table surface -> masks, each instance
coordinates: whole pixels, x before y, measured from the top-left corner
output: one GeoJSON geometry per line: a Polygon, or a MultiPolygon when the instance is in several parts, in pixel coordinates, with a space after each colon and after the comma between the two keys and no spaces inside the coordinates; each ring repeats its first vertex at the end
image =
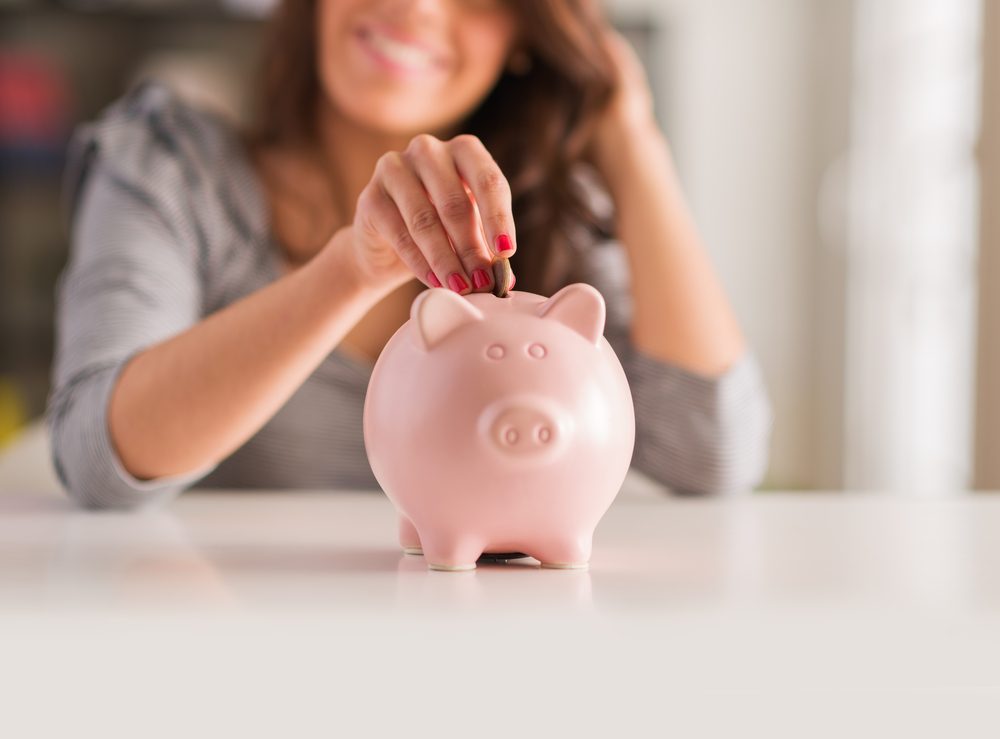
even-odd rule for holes
{"type": "MultiPolygon", "coordinates": [[[[137,513],[81,512],[55,491],[0,487],[0,651],[32,668],[47,691],[76,697],[96,665],[117,665],[114,689],[141,707],[152,694],[129,679],[130,670],[155,656],[172,690],[215,690],[221,682],[251,691],[295,673],[310,674],[323,689],[372,687],[368,695],[407,698],[410,711],[427,711],[426,696],[463,697],[466,707],[488,695],[514,695],[526,687],[571,703],[583,696],[610,695],[627,682],[631,717],[640,722],[659,715],[663,691],[773,689],[776,697],[807,686],[846,689],[956,690],[1000,685],[1000,496],[979,493],[918,499],[876,494],[770,492],[731,498],[680,498],[633,473],[596,532],[591,567],[585,571],[546,570],[527,559],[455,573],[428,571],[421,557],[403,555],[396,544],[394,509],[381,493],[366,491],[189,491],[165,508],[137,513]],[[61,666],[55,672],[38,666],[43,651],[61,666]],[[204,660],[191,659],[195,644],[204,660]]],[[[623,714],[595,712],[586,726],[622,727],[623,714]]],[[[393,730],[408,725],[409,718],[378,709],[378,718],[393,730]]],[[[323,706],[324,694],[305,691],[323,706]]]]}
{"type": "Polygon", "coordinates": [[[396,542],[395,512],[386,498],[376,491],[189,491],[167,507],[133,513],[81,511],[58,494],[0,494],[0,604],[34,608],[166,605],[248,609],[297,606],[315,610],[404,613],[416,608],[447,613],[459,607],[479,616],[507,610],[667,614],[695,607],[721,612],[736,608],[852,607],[984,613],[1000,610],[1000,496],[976,495],[937,500],[840,493],[763,493],[736,499],[681,499],[647,486],[634,475],[597,528],[591,567],[585,572],[548,571],[531,558],[480,567],[472,574],[428,572],[421,556],[403,556],[396,542]]]}

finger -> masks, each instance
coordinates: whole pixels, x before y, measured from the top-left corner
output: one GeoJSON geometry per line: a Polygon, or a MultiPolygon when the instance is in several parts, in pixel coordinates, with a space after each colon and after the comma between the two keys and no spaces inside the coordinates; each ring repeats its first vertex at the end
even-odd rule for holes
{"type": "MultiPolygon", "coordinates": [[[[472,194],[467,185],[462,184],[473,203],[473,209],[475,210],[477,222],[479,227],[482,239],[487,240],[489,239],[483,231],[482,218],[478,206],[473,198],[472,194]]],[[[496,273],[496,267],[498,260],[494,260],[490,270],[494,292],[497,284],[496,273]]],[[[512,289],[514,282],[514,277],[512,268],[508,260],[507,268],[511,269],[511,283],[508,289],[512,289]]],[[[507,261],[507,256],[512,252],[504,252],[504,261],[507,261]]]]}
{"type": "Polygon", "coordinates": [[[445,229],[466,273],[472,276],[472,284],[475,291],[492,291],[491,263],[492,253],[486,243],[473,200],[461,179],[446,144],[429,135],[420,135],[413,139],[404,154],[421,181],[435,207],[445,229]]]}
{"type": "Polygon", "coordinates": [[[496,253],[509,258],[516,249],[516,238],[512,208],[511,192],[508,181],[491,155],[479,139],[473,135],[465,134],[451,139],[448,144],[459,173],[473,193],[488,241],[496,253]]]}
{"type": "Polygon", "coordinates": [[[472,283],[453,249],[435,208],[431,202],[419,179],[402,156],[394,151],[380,159],[376,168],[382,188],[395,204],[412,239],[417,245],[439,281],[457,293],[464,294],[470,292],[472,283]]]}
{"type": "Polygon", "coordinates": [[[410,235],[409,231],[395,204],[378,184],[370,184],[362,191],[358,201],[358,211],[363,215],[360,224],[367,234],[390,244],[403,263],[420,279],[428,286],[435,287],[442,286],[419,248],[410,235]]]}

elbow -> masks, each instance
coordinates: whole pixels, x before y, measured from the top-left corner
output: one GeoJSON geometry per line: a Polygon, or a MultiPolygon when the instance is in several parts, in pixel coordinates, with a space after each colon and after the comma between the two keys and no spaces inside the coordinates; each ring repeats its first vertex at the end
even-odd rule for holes
{"type": "Polygon", "coordinates": [[[67,427],[72,419],[69,416],[69,398],[64,397],[57,403],[50,402],[46,416],[48,430],[50,462],[63,491],[72,503],[80,508],[88,510],[97,510],[111,507],[94,484],[87,470],[95,466],[96,460],[89,459],[86,449],[76,451],[68,441],[72,438],[72,431],[67,427]]]}
{"type": "Polygon", "coordinates": [[[88,383],[84,382],[59,390],[50,402],[47,415],[51,461],[60,484],[71,501],[82,509],[130,511],[158,506],[180,494],[193,480],[175,478],[144,482],[133,478],[122,466],[111,443],[104,411],[111,376],[108,372],[105,377],[90,379],[101,384],[87,387],[88,383]]]}
{"type": "Polygon", "coordinates": [[[64,492],[72,503],[83,510],[99,510],[119,508],[118,502],[102,494],[102,486],[96,483],[87,472],[88,467],[92,466],[93,462],[85,457],[74,455],[67,455],[59,441],[63,434],[57,423],[50,426],[50,456],[53,468],[64,492]]]}
{"type": "Polygon", "coordinates": [[[79,483],[74,477],[73,481],[65,480],[60,476],[66,494],[70,501],[82,510],[93,511],[129,511],[139,507],[138,501],[104,495],[100,487],[79,483]]]}
{"type": "Polygon", "coordinates": [[[147,489],[138,489],[113,472],[101,472],[101,459],[83,457],[67,463],[61,459],[58,449],[53,445],[52,458],[57,475],[68,498],[81,509],[92,511],[133,511],[158,507],[178,496],[184,489],[185,485],[163,485],[147,489]]]}
{"type": "Polygon", "coordinates": [[[752,410],[742,417],[741,422],[720,430],[715,441],[706,448],[705,473],[697,492],[713,494],[736,494],[749,492],[761,485],[766,475],[769,465],[771,434],[773,426],[773,412],[767,397],[761,397],[752,410]]]}
{"type": "Polygon", "coordinates": [[[763,482],[768,466],[769,446],[764,440],[757,438],[748,438],[707,449],[701,459],[701,467],[696,474],[687,476],[683,481],[677,481],[672,487],[676,492],[700,495],[738,495],[751,492],[763,482]]]}
{"type": "MultiPolygon", "coordinates": [[[[66,430],[55,424],[51,428],[51,442],[50,453],[53,467],[65,493],[71,502],[81,509],[92,511],[128,511],[142,509],[158,502],[165,497],[173,497],[175,491],[168,489],[159,489],[155,495],[132,488],[109,468],[108,459],[101,456],[99,449],[86,447],[74,448],[74,444],[68,444],[66,430]]],[[[77,436],[71,441],[82,442],[84,437],[77,436]]]]}
{"type": "Polygon", "coordinates": [[[762,483],[768,470],[773,422],[773,410],[766,393],[760,392],[737,408],[718,408],[711,415],[699,419],[692,428],[672,439],[674,443],[662,444],[651,438],[638,438],[633,463],[636,468],[681,495],[738,495],[750,492],[762,483]]]}

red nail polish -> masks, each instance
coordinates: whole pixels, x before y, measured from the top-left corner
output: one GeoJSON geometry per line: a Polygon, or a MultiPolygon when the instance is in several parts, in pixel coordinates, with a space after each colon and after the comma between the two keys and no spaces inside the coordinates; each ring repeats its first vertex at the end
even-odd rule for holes
{"type": "Polygon", "coordinates": [[[510,238],[507,234],[500,234],[496,239],[496,247],[497,253],[500,253],[513,250],[512,242],[510,238]]]}
{"type": "Polygon", "coordinates": [[[473,283],[476,289],[488,286],[489,284],[489,278],[484,269],[476,269],[473,273],[473,283]]]}
{"type": "Polygon", "coordinates": [[[442,287],[442,285],[432,270],[427,273],[427,281],[434,287],[442,287]]]}
{"type": "Polygon", "coordinates": [[[460,293],[469,288],[468,285],[464,278],[456,272],[448,276],[448,283],[450,288],[457,293],[460,293]]]}

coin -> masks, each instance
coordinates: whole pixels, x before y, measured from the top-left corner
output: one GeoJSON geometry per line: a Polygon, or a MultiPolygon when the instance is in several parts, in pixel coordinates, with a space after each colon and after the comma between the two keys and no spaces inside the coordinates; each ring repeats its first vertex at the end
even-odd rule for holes
{"type": "Polygon", "coordinates": [[[494,283],[493,294],[499,297],[506,297],[513,285],[514,280],[513,275],[508,258],[497,256],[492,265],[492,270],[494,278],[494,283]]]}

